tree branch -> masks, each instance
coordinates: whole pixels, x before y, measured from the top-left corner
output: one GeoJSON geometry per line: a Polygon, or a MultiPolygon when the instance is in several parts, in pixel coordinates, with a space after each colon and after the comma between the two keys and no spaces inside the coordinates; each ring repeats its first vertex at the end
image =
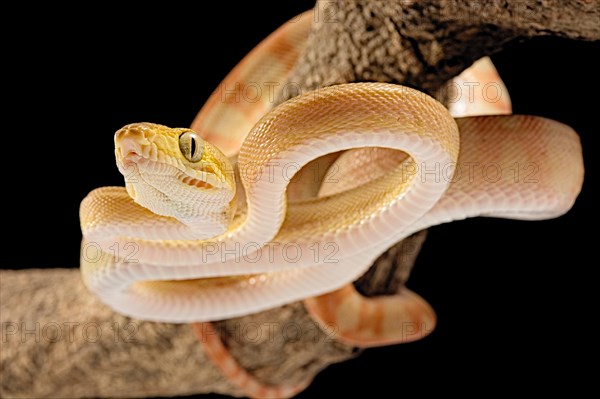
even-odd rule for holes
{"type": "Polygon", "coordinates": [[[568,1],[506,1],[500,0],[481,2],[451,0],[442,1],[342,0],[338,2],[326,1],[319,2],[313,34],[309,40],[308,48],[290,80],[308,90],[335,84],[360,81],[373,81],[399,83],[423,90],[432,94],[482,56],[493,54],[510,42],[540,35],[554,35],[583,40],[600,40],[600,7],[597,1],[574,0],[568,1]]]}

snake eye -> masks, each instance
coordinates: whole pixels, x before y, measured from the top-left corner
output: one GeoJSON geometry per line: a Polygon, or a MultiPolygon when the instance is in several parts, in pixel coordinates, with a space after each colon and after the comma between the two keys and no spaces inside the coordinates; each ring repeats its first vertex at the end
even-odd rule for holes
{"type": "Polygon", "coordinates": [[[203,140],[194,132],[189,131],[182,133],[179,137],[179,147],[181,152],[189,162],[196,162],[200,161],[203,156],[204,151],[204,147],[203,140]]]}

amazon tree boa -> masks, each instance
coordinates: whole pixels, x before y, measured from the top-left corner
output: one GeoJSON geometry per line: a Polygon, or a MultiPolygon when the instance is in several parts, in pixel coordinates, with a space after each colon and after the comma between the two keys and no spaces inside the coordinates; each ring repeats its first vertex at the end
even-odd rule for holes
{"type": "Polygon", "coordinates": [[[302,300],[312,317],[323,326],[335,325],[335,338],[355,346],[385,345],[419,339],[433,329],[436,315],[425,300],[407,288],[392,296],[365,298],[352,285],[384,251],[412,233],[434,225],[468,217],[487,216],[529,220],[554,218],[568,211],[578,195],[584,175],[579,137],[568,126],[542,118],[516,115],[465,117],[471,115],[510,114],[508,95],[488,58],[479,62],[455,80],[493,84],[503,96],[494,102],[464,96],[448,109],[429,96],[403,86],[381,83],[344,84],[305,93],[272,108],[281,91],[298,89],[286,81],[305,44],[312,18],[309,11],[274,32],[236,66],[206,103],[189,130],[142,122],[124,126],[115,135],[117,165],[125,177],[125,186],[94,189],[81,203],[80,217],[83,234],[81,265],[84,281],[91,291],[116,311],[136,318],[177,323],[191,322],[206,351],[226,376],[252,397],[285,397],[294,395],[308,384],[277,387],[262,385],[232,359],[209,322],[244,315],[302,300]],[[535,169],[529,180],[501,171],[535,169]],[[407,335],[406,324],[414,326],[407,335]]]}

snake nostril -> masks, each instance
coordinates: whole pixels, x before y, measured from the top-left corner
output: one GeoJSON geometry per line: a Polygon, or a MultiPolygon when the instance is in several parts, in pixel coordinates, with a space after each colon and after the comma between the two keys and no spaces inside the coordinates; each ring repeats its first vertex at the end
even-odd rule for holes
{"type": "Polygon", "coordinates": [[[136,124],[132,124],[125,126],[117,131],[114,138],[116,148],[119,149],[120,155],[123,158],[142,155],[142,148],[148,141],[146,137],[147,127],[142,124],[138,123],[136,124]]]}

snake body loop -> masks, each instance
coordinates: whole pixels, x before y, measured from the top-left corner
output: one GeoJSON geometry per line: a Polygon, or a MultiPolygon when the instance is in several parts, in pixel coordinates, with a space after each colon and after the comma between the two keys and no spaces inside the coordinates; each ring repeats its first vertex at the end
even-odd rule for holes
{"type": "MultiPolygon", "coordinates": [[[[117,165],[125,177],[125,186],[94,189],[81,203],[80,216],[83,235],[81,266],[84,282],[102,301],[120,313],[143,319],[167,322],[191,322],[208,355],[228,379],[250,396],[260,398],[289,397],[304,389],[310,381],[280,387],[262,384],[239,366],[223,345],[210,321],[245,315],[303,299],[308,312],[322,327],[334,326],[334,337],[350,345],[373,346],[412,341],[430,333],[435,324],[435,313],[424,299],[406,288],[393,296],[363,298],[352,285],[385,250],[412,233],[437,224],[479,215],[529,220],[557,217],[571,208],[582,186],[583,165],[578,137],[569,127],[547,119],[525,116],[454,118],[439,102],[413,89],[385,83],[344,84],[306,93],[272,108],[304,47],[313,16],[310,11],[287,23],[258,45],[225,79],[201,110],[190,129],[174,129],[151,123],[130,124],[115,134],[117,165]],[[249,88],[261,90],[264,95],[244,100],[249,88]]],[[[475,101],[460,101],[450,106],[454,116],[510,113],[510,100],[488,103],[476,94],[475,101]]],[[[481,60],[455,81],[491,82],[507,92],[489,59],[481,60]]]]}
{"type": "MultiPolygon", "coordinates": [[[[554,121],[526,116],[506,116],[453,119],[445,107],[421,92],[397,85],[381,83],[361,83],[333,86],[298,96],[270,110],[273,96],[265,96],[258,101],[238,101],[225,95],[232,87],[244,91],[250,84],[266,86],[267,82],[284,82],[303,47],[311,20],[309,12],[278,30],[248,55],[210,98],[190,129],[173,129],[151,123],[132,124],[120,130],[115,137],[118,165],[126,178],[126,187],[106,187],[92,191],[82,202],[80,212],[83,240],[81,265],[85,283],[101,300],[121,313],[144,319],[172,322],[210,321],[240,316],[337,290],[359,277],[382,252],[411,233],[433,225],[467,217],[484,216],[536,219],[555,217],[570,209],[581,187],[583,172],[579,140],[571,129],[554,121]],[[328,172],[319,171],[312,180],[301,173],[322,161],[328,172]],[[509,175],[508,171],[534,172],[531,181],[509,175]],[[498,173],[492,178],[488,175],[493,168],[498,173]]],[[[343,316],[332,311],[326,296],[307,301],[314,316],[323,322],[343,316]]],[[[406,296],[421,309],[432,324],[434,316],[427,304],[415,294],[406,296]]],[[[374,337],[370,342],[395,342],[374,337]]]]}
{"type": "MultiPolygon", "coordinates": [[[[365,271],[372,260],[388,247],[404,237],[411,226],[433,207],[447,188],[449,181],[419,170],[438,163],[452,169],[458,157],[459,139],[457,125],[444,107],[433,99],[411,89],[388,84],[364,83],[337,86],[301,96],[277,107],[257,124],[246,139],[239,156],[239,169],[246,196],[247,210],[239,215],[228,232],[211,240],[173,240],[167,235],[160,240],[137,239],[133,228],[103,239],[105,243],[136,244],[138,264],[129,264],[107,256],[100,273],[95,264],[83,264],[90,271],[87,282],[106,301],[114,305],[130,307],[127,312],[133,315],[177,322],[208,320],[239,315],[329,291],[349,282],[365,271]],[[380,147],[406,152],[411,157],[401,162],[386,176],[367,182],[359,187],[326,197],[288,204],[285,195],[291,176],[286,176],[285,169],[290,165],[301,167],[327,153],[361,147],[380,147]],[[262,274],[265,279],[240,300],[230,293],[238,289],[237,284],[222,284],[209,290],[204,284],[197,295],[189,295],[194,283],[184,282],[186,290],[170,289],[178,284],[170,282],[163,285],[158,280],[181,280],[230,276],[239,274],[262,274]],[[291,264],[285,260],[290,254],[275,250],[269,258],[258,253],[266,243],[284,244],[292,243],[301,255],[291,264]],[[328,267],[310,254],[315,242],[320,246],[331,245],[336,251],[335,265],[328,267]],[[152,290],[162,294],[164,302],[162,308],[139,312],[140,306],[152,290]],[[207,308],[207,304],[215,304],[211,298],[222,298],[218,307],[207,308]],[[304,279],[309,289],[295,287],[304,279]],[[181,306],[188,301],[194,302],[193,306],[181,306]]],[[[90,195],[82,204],[82,220],[94,228],[102,226],[105,220],[136,218],[143,220],[139,228],[157,232],[166,225],[175,223],[170,216],[153,215],[131,200],[123,189],[120,200],[107,205],[102,191],[90,195]]],[[[164,127],[150,126],[158,132],[164,127]]],[[[146,123],[136,129],[149,128],[146,123]]]]}

